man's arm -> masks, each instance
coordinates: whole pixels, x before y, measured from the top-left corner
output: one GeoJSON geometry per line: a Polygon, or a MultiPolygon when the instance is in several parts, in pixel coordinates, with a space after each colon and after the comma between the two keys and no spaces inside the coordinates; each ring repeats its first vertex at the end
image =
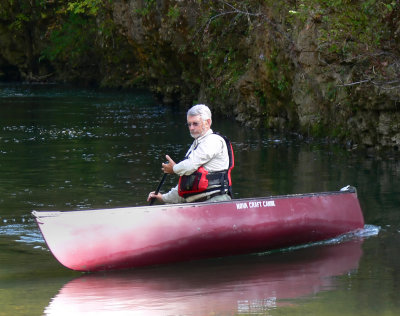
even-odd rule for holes
{"type": "Polygon", "coordinates": [[[169,192],[162,195],[162,198],[163,202],[170,204],[180,203],[184,203],[185,201],[185,199],[178,195],[178,186],[177,186],[173,188],[169,191],[169,192]]]}

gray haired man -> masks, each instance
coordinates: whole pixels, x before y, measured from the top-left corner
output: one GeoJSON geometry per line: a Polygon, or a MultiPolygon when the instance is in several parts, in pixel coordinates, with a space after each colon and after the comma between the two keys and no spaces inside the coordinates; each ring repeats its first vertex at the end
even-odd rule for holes
{"type": "Polygon", "coordinates": [[[177,163],[168,155],[165,156],[169,163],[162,163],[162,169],[164,173],[171,174],[176,174],[180,176],[178,185],[165,194],[150,192],[148,196],[148,200],[155,199],[165,203],[173,203],[213,201],[226,201],[231,199],[230,192],[231,181],[230,176],[230,171],[233,167],[233,152],[229,141],[220,135],[213,132],[211,128],[212,120],[211,110],[205,104],[198,104],[189,109],[187,113],[187,123],[190,134],[194,139],[193,143],[186,154],[183,160],[177,163]]]}

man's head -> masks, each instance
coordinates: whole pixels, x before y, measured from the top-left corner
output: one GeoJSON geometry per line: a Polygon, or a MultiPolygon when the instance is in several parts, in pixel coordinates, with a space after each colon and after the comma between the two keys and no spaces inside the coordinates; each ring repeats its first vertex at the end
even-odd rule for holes
{"type": "Polygon", "coordinates": [[[202,136],[210,129],[212,121],[212,117],[210,109],[206,105],[202,104],[198,104],[190,108],[187,113],[187,122],[191,136],[195,138],[202,136]]]}

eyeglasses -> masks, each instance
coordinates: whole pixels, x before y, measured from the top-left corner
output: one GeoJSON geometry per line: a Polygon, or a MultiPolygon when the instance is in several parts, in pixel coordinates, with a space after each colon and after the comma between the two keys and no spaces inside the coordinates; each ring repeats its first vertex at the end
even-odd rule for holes
{"type": "Polygon", "coordinates": [[[192,123],[187,123],[188,128],[189,127],[193,125],[194,127],[198,127],[200,124],[200,122],[194,122],[192,123]]]}

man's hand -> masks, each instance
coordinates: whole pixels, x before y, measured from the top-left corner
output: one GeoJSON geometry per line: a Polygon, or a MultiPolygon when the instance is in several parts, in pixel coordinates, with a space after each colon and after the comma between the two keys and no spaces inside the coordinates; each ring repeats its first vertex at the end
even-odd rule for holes
{"type": "Polygon", "coordinates": [[[172,174],[174,173],[173,168],[176,163],[171,159],[169,155],[166,155],[166,159],[168,160],[168,163],[162,163],[162,170],[163,172],[168,174],[172,174]]]}
{"type": "Polygon", "coordinates": [[[162,198],[162,194],[161,193],[155,194],[155,191],[151,192],[150,192],[148,196],[147,201],[151,201],[152,199],[156,199],[161,202],[163,202],[162,198]]]}

